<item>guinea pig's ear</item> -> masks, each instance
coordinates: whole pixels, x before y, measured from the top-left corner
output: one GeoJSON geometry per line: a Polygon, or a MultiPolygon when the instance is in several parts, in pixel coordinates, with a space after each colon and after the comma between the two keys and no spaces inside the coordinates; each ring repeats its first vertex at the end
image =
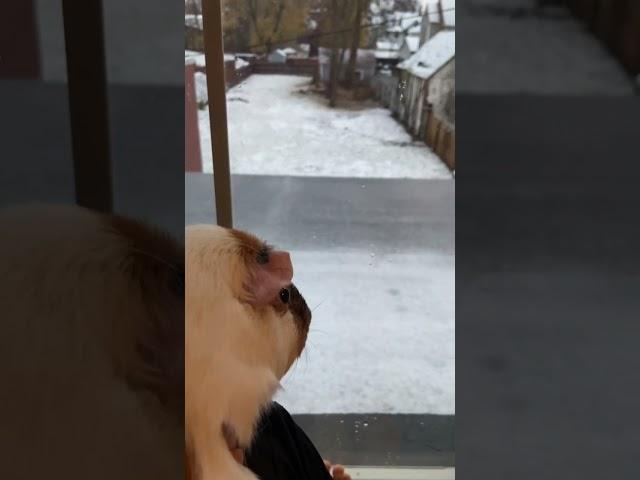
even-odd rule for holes
{"type": "Polygon", "coordinates": [[[279,251],[269,250],[261,252],[250,267],[251,276],[247,286],[250,294],[249,303],[254,306],[259,307],[271,304],[277,300],[280,290],[290,285],[293,277],[293,269],[289,253],[284,251],[279,251]]]}

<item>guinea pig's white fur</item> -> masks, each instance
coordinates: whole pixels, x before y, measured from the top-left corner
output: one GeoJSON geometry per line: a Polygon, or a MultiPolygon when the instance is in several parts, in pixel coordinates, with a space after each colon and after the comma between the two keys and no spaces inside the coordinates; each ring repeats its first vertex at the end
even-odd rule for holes
{"type": "MultiPolygon", "coordinates": [[[[171,452],[182,452],[182,406],[179,398],[171,413],[150,390],[137,387],[148,380],[145,363],[136,353],[137,340],[151,339],[155,316],[151,313],[139,280],[145,275],[143,267],[139,267],[131,240],[104,216],[73,206],[28,206],[0,211],[0,251],[3,257],[0,263],[0,308],[2,312],[2,330],[0,334],[0,372],[3,382],[0,405],[3,415],[0,437],[0,460],[7,478],[37,478],[85,476],[94,479],[149,479],[176,478],[183,473],[182,456],[171,452]]],[[[176,305],[176,321],[182,321],[181,298],[176,305]]],[[[174,396],[182,392],[181,379],[176,379],[174,396]]]]}
{"type": "Polygon", "coordinates": [[[304,341],[290,311],[278,313],[272,306],[253,307],[243,299],[248,278],[251,274],[238,237],[229,230],[209,225],[197,225],[186,228],[185,367],[186,437],[188,462],[193,470],[190,475],[199,480],[230,480],[257,479],[250,471],[237,463],[229,452],[229,445],[222,432],[223,424],[229,426],[236,435],[240,446],[249,447],[256,422],[278,388],[280,380],[300,353],[304,341]]]}

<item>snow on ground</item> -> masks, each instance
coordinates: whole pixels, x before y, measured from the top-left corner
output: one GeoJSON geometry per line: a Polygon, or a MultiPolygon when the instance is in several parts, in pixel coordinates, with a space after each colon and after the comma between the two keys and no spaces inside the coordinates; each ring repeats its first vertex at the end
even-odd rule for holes
{"type": "Polygon", "coordinates": [[[235,61],[235,66],[236,70],[246,67],[250,65],[250,63],[240,58],[236,58],[235,61]]]}
{"type": "Polygon", "coordinates": [[[185,65],[193,64],[199,67],[203,67],[206,66],[205,54],[203,53],[190,50],[185,50],[185,65]]]}
{"type": "MultiPolygon", "coordinates": [[[[276,397],[291,413],[412,413],[453,414],[455,410],[455,258],[453,252],[421,251],[389,253],[339,248],[302,250],[291,252],[296,274],[294,279],[314,313],[307,346],[302,356],[282,382],[283,389],[276,397]]],[[[445,165],[423,143],[413,142],[402,126],[392,118],[387,110],[375,107],[361,110],[334,110],[327,107],[324,100],[316,95],[298,93],[310,82],[305,77],[254,75],[227,93],[232,173],[239,174],[405,178],[452,178],[445,165]]],[[[205,171],[212,171],[208,110],[199,112],[205,171]]]]}
{"type": "Polygon", "coordinates": [[[299,251],[291,253],[296,275],[294,280],[313,311],[311,329],[305,352],[282,382],[284,389],[275,398],[294,413],[418,413],[451,414],[455,413],[455,290],[454,255],[431,252],[377,255],[364,251],[327,252],[299,251]]]}
{"type": "MultiPolygon", "coordinates": [[[[310,80],[304,77],[279,75],[253,75],[227,93],[227,110],[232,174],[389,178],[453,178],[444,163],[423,143],[413,141],[402,125],[395,121],[387,109],[375,107],[358,110],[330,109],[322,97],[309,93],[305,94],[298,92],[308,85],[310,80]]],[[[211,142],[208,110],[199,110],[199,118],[204,172],[212,172],[211,142]]]]}

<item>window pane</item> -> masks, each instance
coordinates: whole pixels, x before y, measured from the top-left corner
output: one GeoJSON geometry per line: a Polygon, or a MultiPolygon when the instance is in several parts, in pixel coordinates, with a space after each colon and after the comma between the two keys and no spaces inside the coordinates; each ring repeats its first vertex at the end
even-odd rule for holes
{"type": "MultiPolygon", "coordinates": [[[[223,2],[226,94],[235,227],[247,230],[292,253],[295,282],[314,312],[305,351],[282,382],[283,389],[276,397],[294,416],[326,458],[351,465],[404,466],[454,466],[455,371],[454,320],[455,256],[454,228],[455,104],[455,4],[444,1],[444,8],[410,1],[364,1],[284,0],[280,2],[223,2]]],[[[187,173],[187,222],[205,219],[207,212],[203,199],[211,199],[212,155],[206,85],[207,68],[202,49],[200,2],[186,3],[185,26],[187,33],[185,63],[192,69],[199,124],[201,154],[200,173],[187,173]]]]}

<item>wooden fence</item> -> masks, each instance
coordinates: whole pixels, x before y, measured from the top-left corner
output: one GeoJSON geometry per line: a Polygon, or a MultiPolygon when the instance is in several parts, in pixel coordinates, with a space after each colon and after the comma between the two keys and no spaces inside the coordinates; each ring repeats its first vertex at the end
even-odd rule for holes
{"type": "MultiPolygon", "coordinates": [[[[276,74],[306,76],[317,78],[318,72],[318,62],[317,58],[310,58],[306,59],[288,59],[286,63],[281,64],[262,61],[253,61],[242,67],[236,69],[235,60],[225,60],[225,80],[227,89],[231,88],[244,80],[253,74],[276,74]]],[[[206,67],[202,66],[195,66],[196,71],[206,73],[206,67]]]]}
{"type": "Polygon", "coordinates": [[[309,59],[287,59],[286,63],[271,63],[263,61],[257,61],[252,64],[252,73],[259,74],[276,74],[293,75],[308,76],[316,78],[318,74],[318,62],[317,58],[313,58],[309,59]]]}
{"type": "Polygon", "coordinates": [[[430,110],[427,114],[423,136],[425,142],[444,162],[448,166],[451,171],[455,170],[455,129],[446,122],[435,116],[430,110]]]}
{"type": "Polygon", "coordinates": [[[372,87],[377,98],[383,106],[391,110],[397,120],[402,122],[411,135],[416,136],[427,144],[443,161],[451,170],[455,170],[455,128],[448,122],[441,119],[425,108],[421,118],[420,126],[416,126],[413,131],[407,123],[407,116],[403,106],[399,92],[399,79],[395,76],[385,76],[377,75],[372,81],[372,87]]]}

